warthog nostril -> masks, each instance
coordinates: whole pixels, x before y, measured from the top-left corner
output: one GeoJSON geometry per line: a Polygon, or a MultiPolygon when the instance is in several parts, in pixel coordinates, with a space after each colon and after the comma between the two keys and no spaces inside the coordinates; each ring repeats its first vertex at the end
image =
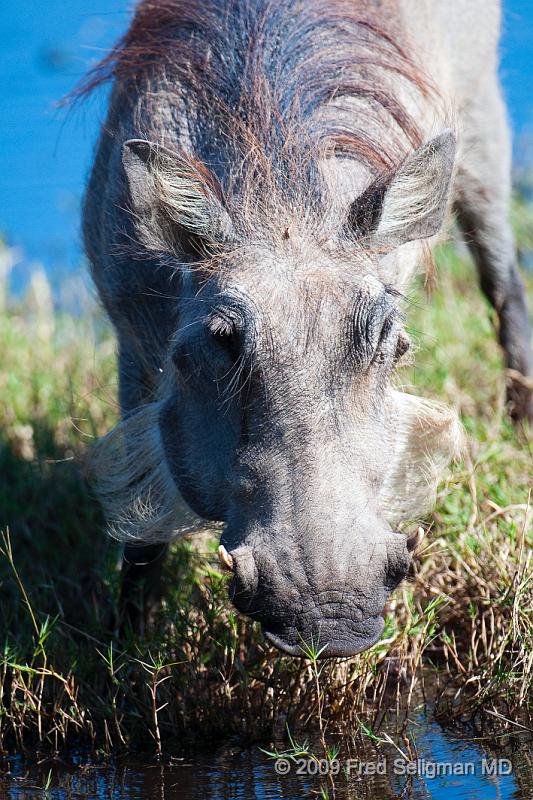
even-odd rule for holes
{"type": "Polygon", "coordinates": [[[223,545],[219,545],[218,552],[219,559],[223,567],[229,571],[233,571],[234,567],[234,562],[232,557],[223,545]]]}
{"type": "Polygon", "coordinates": [[[423,540],[425,536],[425,530],[420,526],[415,534],[407,538],[407,542],[406,543],[407,549],[410,553],[414,553],[419,547],[423,540]]]}

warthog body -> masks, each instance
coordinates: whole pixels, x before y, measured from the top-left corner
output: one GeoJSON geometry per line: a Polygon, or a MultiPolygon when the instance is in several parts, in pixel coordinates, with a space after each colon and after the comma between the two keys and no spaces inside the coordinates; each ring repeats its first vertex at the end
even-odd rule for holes
{"type": "Polygon", "coordinates": [[[268,638],[284,651],[298,655],[303,642],[323,647],[324,655],[350,655],[373,645],[384,628],[381,613],[389,593],[407,573],[414,541],[397,531],[401,521],[414,520],[431,506],[438,477],[459,444],[460,426],[451,410],[392,389],[393,370],[410,345],[402,325],[402,298],[453,204],[479,269],[482,287],[499,314],[499,336],[510,371],[509,399],[514,416],[531,415],[531,394],[523,377],[532,373],[528,318],[507,216],[510,187],[509,135],[497,77],[499,3],[494,0],[278,0],[146,0],[139,5],[127,35],[89,80],[86,89],[109,78],[114,86],[84,206],[84,235],[94,279],[118,335],[122,423],[97,448],[97,484],[114,534],[126,542],[125,595],[144,568],[130,562],[154,560],[160,543],[206,519],[223,522],[223,557],[234,572],[230,593],[236,608],[261,622],[268,638]],[[136,557],[135,544],[148,543],[136,557]]]}

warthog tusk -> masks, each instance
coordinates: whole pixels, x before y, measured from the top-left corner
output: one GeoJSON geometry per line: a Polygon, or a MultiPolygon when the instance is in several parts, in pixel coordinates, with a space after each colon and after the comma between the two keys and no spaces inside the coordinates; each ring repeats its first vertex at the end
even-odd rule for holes
{"type": "Polygon", "coordinates": [[[415,534],[407,538],[407,548],[410,553],[416,551],[422,542],[425,536],[425,530],[420,526],[415,534]]]}
{"type": "Polygon", "coordinates": [[[218,552],[219,559],[223,567],[229,571],[233,571],[234,564],[232,556],[231,556],[223,545],[219,545],[218,552]]]}

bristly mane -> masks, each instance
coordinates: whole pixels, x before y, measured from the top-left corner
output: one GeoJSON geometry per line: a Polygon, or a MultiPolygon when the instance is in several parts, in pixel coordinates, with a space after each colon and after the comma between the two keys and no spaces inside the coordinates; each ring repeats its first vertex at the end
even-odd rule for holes
{"type": "Polygon", "coordinates": [[[168,107],[167,118],[185,117],[187,121],[188,158],[204,165],[218,180],[226,197],[237,188],[243,200],[243,187],[253,187],[254,192],[274,186],[287,198],[296,193],[319,204],[321,188],[317,167],[320,158],[335,155],[364,162],[374,174],[389,172],[423,139],[415,121],[399,98],[409,91],[413,97],[427,96],[433,89],[405,49],[404,39],[397,20],[385,23],[389,3],[382,3],[379,24],[374,21],[376,6],[371,0],[194,0],[144,0],[138,6],[130,28],[108,56],[87,77],[78,91],[83,95],[107,80],[114,80],[121,103],[137,103],[135,118],[144,121],[151,116],[162,118],[161,106],[168,107]]]}

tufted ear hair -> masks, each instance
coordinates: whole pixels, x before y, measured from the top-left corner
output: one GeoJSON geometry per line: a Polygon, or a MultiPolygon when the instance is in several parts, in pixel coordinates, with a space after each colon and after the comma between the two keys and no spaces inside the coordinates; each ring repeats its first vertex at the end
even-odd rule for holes
{"type": "Polygon", "coordinates": [[[368,189],[352,204],[349,214],[349,226],[356,236],[371,236],[379,244],[389,248],[395,248],[410,241],[425,239],[436,235],[443,225],[447,209],[449,192],[453,171],[456,143],[456,137],[452,130],[448,129],[411,154],[387,181],[379,181],[368,189]]]}
{"type": "Polygon", "coordinates": [[[122,149],[122,160],[127,179],[135,227],[140,239],[148,249],[162,252],[182,249],[184,237],[193,237],[202,240],[204,244],[215,243],[230,236],[231,225],[228,215],[223,206],[213,178],[203,166],[192,163],[162,145],[139,139],[132,139],[125,142],[122,149]]]}

